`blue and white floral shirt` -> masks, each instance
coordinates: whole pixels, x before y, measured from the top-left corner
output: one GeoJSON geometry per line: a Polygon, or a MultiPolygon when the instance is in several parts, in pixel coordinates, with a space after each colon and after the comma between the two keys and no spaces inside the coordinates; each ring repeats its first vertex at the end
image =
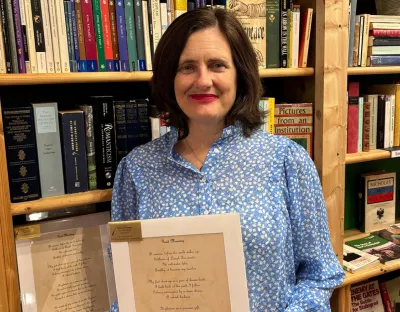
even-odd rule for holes
{"type": "MultiPolygon", "coordinates": [[[[136,148],[120,162],[116,175],[113,192],[111,217],[112,221],[228,213],[240,213],[248,284],[248,292],[251,312],[300,311],[330,311],[329,301],[333,288],[341,284],[344,278],[344,272],[332,249],[325,205],[319,178],[314,164],[303,147],[285,137],[273,135],[258,130],[249,138],[245,138],[240,123],[224,128],[222,135],[212,146],[200,171],[173,150],[178,138],[178,131],[174,128],[167,134],[158,139],[136,148]]],[[[118,311],[118,305],[116,301],[111,308],[112,312],[118,311]]]]}

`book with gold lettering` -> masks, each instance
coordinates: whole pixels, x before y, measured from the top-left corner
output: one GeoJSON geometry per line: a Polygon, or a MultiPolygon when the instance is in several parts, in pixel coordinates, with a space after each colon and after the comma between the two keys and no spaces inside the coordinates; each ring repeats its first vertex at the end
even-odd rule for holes
{"type": "Polygon", "coordinates": [[[111,305],[116,299],[115,281],[111,261],[108,255],[109,235],[107,223],[110,221],[109,212],[101,212],[92,214],[44,222],[33,225],[14,227],[15,235],[19,279],[21,294],[21,304],[23,312],[91,311],[102,312],[109,311],[111,305]]]}
{"type": "Polygon", "coordinates": [[[187,311],[250,312],[249,306],[240,221],[239,214],[223,214],[217,215],[196,216],[115,222],[109,222],[109,228],[114,267],[115,282],[120,312],[177,311],[187,311]]]}

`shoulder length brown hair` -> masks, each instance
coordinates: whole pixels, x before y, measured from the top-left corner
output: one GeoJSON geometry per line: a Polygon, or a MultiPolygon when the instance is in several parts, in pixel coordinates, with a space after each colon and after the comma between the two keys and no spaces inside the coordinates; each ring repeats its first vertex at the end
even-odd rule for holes
{"type": "Polygon", "coordinates": [[[174,81],[177,71],[180,57],[190,35],[197,31],[212,27],[218,27],[226,38],[230,46],[234,64],[237,71],[237,92],[235,102],[226,117],[225,124],[231,124],[240,121],[243,127],[244,134],[248,137],[262,125],[262,117],[264,113],[259,111],[259,103],[262,92],[262,86],[258,72],[258,65],[255,52],[241,24],[229,11],[222,9],[201,8],[190,11],[177,18],[167,29],[159,41],[153,60],[152,97],[159,111],[168,113],[167,123],[184,131],[182,137],[188,136],[188,128],[187,117],[180,108],[176,100],[174,89],[174,81]]]}

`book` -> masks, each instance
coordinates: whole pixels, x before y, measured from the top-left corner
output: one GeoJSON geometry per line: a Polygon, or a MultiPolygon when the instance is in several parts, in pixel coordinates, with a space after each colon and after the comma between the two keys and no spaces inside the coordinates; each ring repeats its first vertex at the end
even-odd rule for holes
{"type": "Polygon", "coordinates": [[[343,250],[343,265],[344,269],[352,273],[368,267],[373,265],[379,263],[379,257],[367,253],[345,244],[344,243],[343,250]]]}
{"type": "Polygon", "coordinates": [[[359,285],[352,286],[350,290],[351,294],[351,302],[352,312],[385,312],[384,307],[382,301],[380,289],[379,284],[377,280],[371,282],[363,283],[359,285]]]}

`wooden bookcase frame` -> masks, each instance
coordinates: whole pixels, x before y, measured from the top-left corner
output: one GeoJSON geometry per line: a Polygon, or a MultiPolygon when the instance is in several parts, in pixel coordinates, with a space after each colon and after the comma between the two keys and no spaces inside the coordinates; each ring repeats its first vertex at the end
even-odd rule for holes
{"type": "MultiPolygon", "coordinates": [[[[322,182],[323,191],[326,202],[332,244],[339,259],[342,260],[344,233],[344,190],[346,154],[346,98],[347,76],[348,26],[348,0],[301,0],[301,3],[314,8],[315,48],[315,67],[303,69],[268,69],[260,71],[260,77],[264,78],[277,77],[289,77],[314,76],[312,87],[307,93],[311,92],[315,102],[314,160],[322,182]]],[[[73,196],[68,195],[19,204],[10,204],[3,126],[0,120],[0,284],[0,312],[20,312],[20,299],[13,228],[12,216],[29,212],[50,210],[63,207],[108,201],[111,197],[111,190],[89,192],[73,196]]],[[[20,85],[22,90],[23,85],[40,84],[54,84],[112,82],[125,82],[148,81],[151,77],[151,73],[73,73],[69,74],[16,74],[0,75],[0,86],[20,85]]],[[[331,301],[332,311],[350,311],[350,284],[345,284],[334,291],[331,301]]]]}

